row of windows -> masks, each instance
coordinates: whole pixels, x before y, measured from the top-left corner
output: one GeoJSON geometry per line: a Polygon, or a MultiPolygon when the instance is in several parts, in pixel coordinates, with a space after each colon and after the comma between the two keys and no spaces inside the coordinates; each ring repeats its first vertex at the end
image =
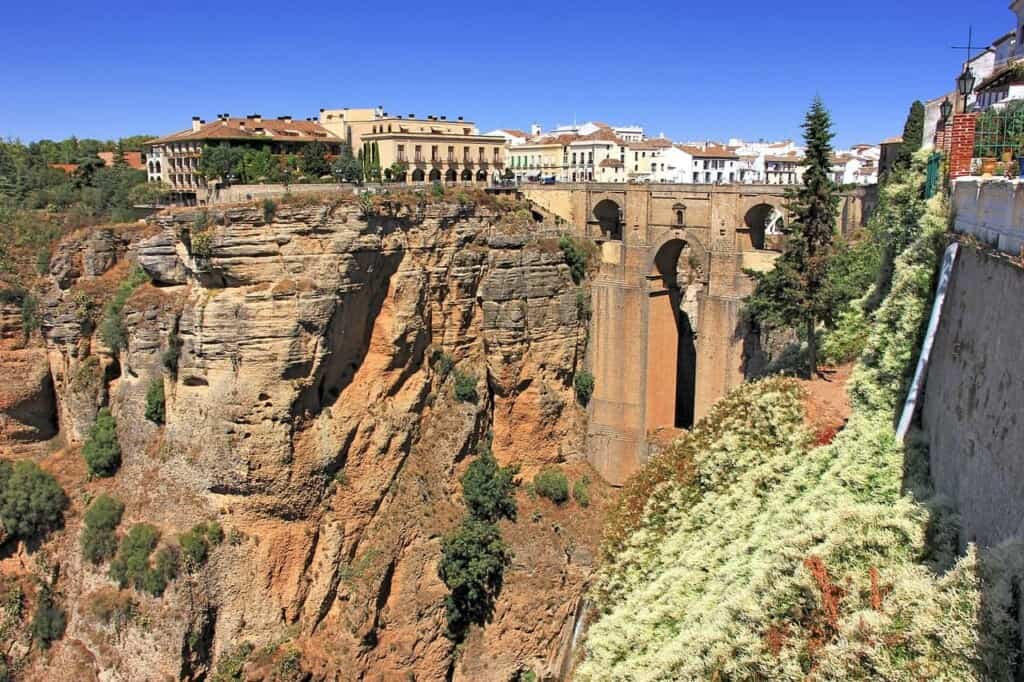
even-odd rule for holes
{"type": "MultiPolygon", "coordinates": [[[[406,147],[403,143],[397,146],[397,154],[398,160],[404,162],[408,161],[406,154],[406,147]]],[[[414,145],[414,161],[419,162],[424,161],[422,145],[414,145]]],[[[430,160],[436,162],[441,160],[440,153],[438,145],[432,145],[430,160]]],[[[456,161],[455,146],[448,146],[447,151],[447,160],[452,162],[456,161]]],[[[481,163],[486,163],[486,147],[478,147],[478,161],[481,163]]],[[[471,162],[471,147],[465,146],[463,149],[463,162],[471,162]]],[[[497,165],[500,161],[500,148],[493,148],[492,160],[497,165]]]]}

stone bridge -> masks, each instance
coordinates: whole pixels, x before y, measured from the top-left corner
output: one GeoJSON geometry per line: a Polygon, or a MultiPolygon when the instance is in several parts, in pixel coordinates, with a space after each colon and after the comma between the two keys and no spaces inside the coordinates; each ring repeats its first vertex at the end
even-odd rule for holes
{"type": "MultiPolygon", "coordinates": [[[[752,290],[752,281],[743,270],[770,270],[782,246],[782,230],[787,220],[784,186],[571,184],[527,186],[521,190],[537,213],[570,226],[572,232],[595,240],[600,246],[600,269],[592,284],[592,319],[588,361],[595,377],[588,441],[589,459],[608,482],[619,485],[646,460],[650,442],[691,426],[723,395],[764,364],[758,335],[745,327],[741,318],[742,299],[752,290]]],[[[865,211],[870,209],[872,192],[860,189],[844,195],[839,224],[847,234],[863,222],[865,211]]]]}

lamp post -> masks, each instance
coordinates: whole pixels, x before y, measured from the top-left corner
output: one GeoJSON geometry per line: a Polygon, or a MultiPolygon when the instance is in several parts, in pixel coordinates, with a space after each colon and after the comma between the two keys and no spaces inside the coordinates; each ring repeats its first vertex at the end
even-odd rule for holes
{"type": "Polygon", "coordinates": [[[953,110],[953,105],[947,96],[940,106],[940,112],[941,118],[944,123],[948,122],[953,110]]]}
{"type": "Polygon", "coordinates": [[[957,86],[959,95],[963,98],[963,112],[967,113],[967,104],[969,95],[973,92],[975,84],[975,77],[972,69],[968,66],[961,75],[957,79],[957,86]]]}

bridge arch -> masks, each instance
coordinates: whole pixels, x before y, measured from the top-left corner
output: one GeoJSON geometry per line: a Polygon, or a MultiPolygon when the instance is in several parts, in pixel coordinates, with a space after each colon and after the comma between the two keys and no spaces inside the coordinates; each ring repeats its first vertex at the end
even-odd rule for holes
{"type": "Polygon", "coordinates": [[[745,214],[744,223],[749,235],[752,248],[760,250],[778,250],[778,239],[772,238],[781,236],[785,227],[785,220],[781,210],[773,204],[767,203],[760,203],[750,208],[745,214]]]}
{"type": "Polygon", "coordinates": [[[623,237],[623,231],[622,227],[623,217],[623,213],[619,204],[610,199],[603,199],[594,206],[593,213],[593,217],[600,227],[601,237],[606,240],[616,240],[621,241],[623,237]]]}
{"type": "Polygon", "coordinates": [[[677,230],[663,239],[652,252],[648,277],[647,341],[646,428],[650,430],[663,427],[690,428],[694,424],[695,410],[697,365],[697,335],[700,299],[706,277],[706,253],[702,245],[688,240],[684,231],[677,230]]]}

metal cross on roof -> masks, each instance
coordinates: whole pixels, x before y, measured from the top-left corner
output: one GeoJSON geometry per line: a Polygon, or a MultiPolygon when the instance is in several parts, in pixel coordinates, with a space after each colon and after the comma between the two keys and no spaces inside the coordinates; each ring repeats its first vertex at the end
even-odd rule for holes
{"type": "Polygon", "coordinates": [[[973,44],[973,26],[969,26],[968,46],[952,46],[951,49],[960,50],[967,50],[967,59],[965,64],[969,64],[972,58],[972,53],[976,48],[973,44]]]}

